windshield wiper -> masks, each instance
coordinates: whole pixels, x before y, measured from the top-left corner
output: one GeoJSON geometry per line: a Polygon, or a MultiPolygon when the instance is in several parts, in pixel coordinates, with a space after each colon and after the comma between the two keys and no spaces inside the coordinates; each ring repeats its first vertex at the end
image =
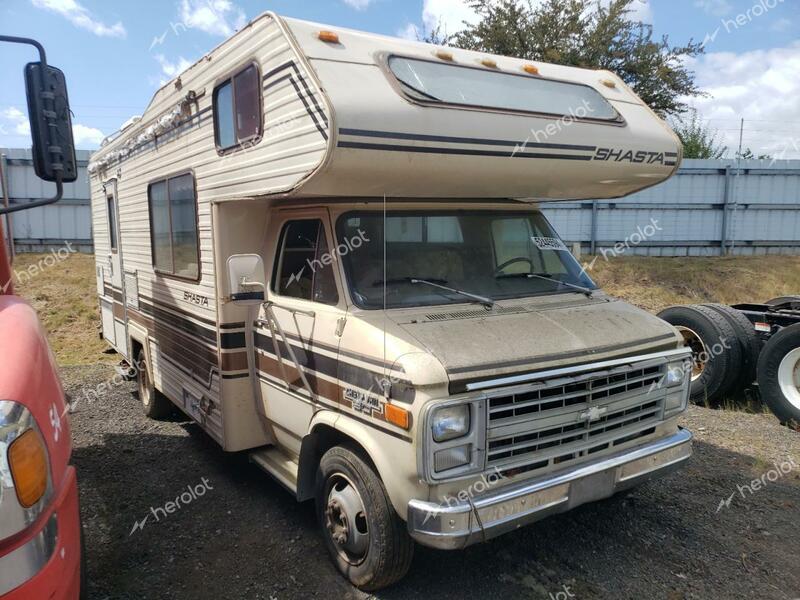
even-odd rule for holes
{"type": "Polygon", "coordinates": [[[440,279],[422,279],[409,277],[407,278],[400,278],[376,281],[373,285],[404,283],[419,284],[424,284],[441,289],[467,297],[475,301],[479,302],[486,307],[493,308],[495,303],[492,299],[444,285],[448,281],[440,279]]]}
{"type": "Polygon", "coordinates": [[[498,279],[503,278],[535,278],[565,286],[575,289],[586,295],[587,297],[591,298],[594,290],[585,287],[555,279],[552,274],[544,273],[519,273],[515,274],[501,274],[497,276],[498,279]]]}
{"type": "Polygon", "coordinates": [[[413,284],[422,283],[470,298],[480,303],[486,307],[490,308],[494,307],[495,303],[492,299],[461,290],[436,283],[433,281],[422,279],[410,278],[409,281],[413,284]]]}

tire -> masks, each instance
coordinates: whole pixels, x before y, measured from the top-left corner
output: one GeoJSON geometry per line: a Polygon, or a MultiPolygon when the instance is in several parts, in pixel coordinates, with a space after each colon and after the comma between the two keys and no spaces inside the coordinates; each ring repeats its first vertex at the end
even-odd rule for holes
{"type": "Polygon", "coordinates": [[[163,419],[171,415],[173,411],[173,406],[169,399],[156,389],[149,376],[148,367],[143,349],[141,349],[137,355],[137,374],[136,374],[138,394],[143,408],[144,414],[149,418],[157,420],[163,419]]]}
{"type": "Polygon", "coordinates": [[[779,330],[767,343],[762,351],[758,365],[758,382],[762,399],[783,424],[800,424],[800,323],[779,330]]]}
{"type": "Polygon", "coordinates": [[[693,305],[672,307],[663,310],[658,316],[678,329],[687,341],[686,345],[692,348],[697,367],[692,374],[690,390],[690,398],[693,403],[701,405],[715,405],[722,401],[733,388],[737,382],[742,365],[742,353],[735,330],[721,314],[705,306],[693,305]]]}
{"type": "Polygon", "coordinates": [[[384,588],[400,580],[409,570],[413,556],[414,545],[404,523],[396,514],[381,480],[370,465],[356,453],[344,447],[336,446],[326,452],[320,461],[316,484],[316,511],[326,546],[340,572],[357,588],[369,592],[384,588]]]}
{"type": "Polygon", "coordinates": [[[742,354],[742,366],[739,377],[733,387],[733,392],[741,392],[756,381],[758,360],[761,350],[762,343],[751,321],[739,311],[729,306],[720,304],[703,304],[707,307],[721,314],[733,328],[739,343],[742,354]]]}

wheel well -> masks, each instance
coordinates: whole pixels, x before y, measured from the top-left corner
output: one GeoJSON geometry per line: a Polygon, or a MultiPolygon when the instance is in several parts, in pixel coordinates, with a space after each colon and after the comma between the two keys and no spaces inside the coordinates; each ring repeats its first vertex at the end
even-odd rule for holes
{"type": "Polygon", "coordinates": [[[328,450],[335,446],[343,446],[357,454],[370,466],[380,479],[380,474],[366,449],[357,441],[348,435],[325,424],[319,424],[309,434],[304,437],[301,448],[298,473],[297,500],[302,501],[313,499],[315,492],[317,468],[322,457],[328,450]]]}
{"type": "Polygon", "coordinates": [[[132,369],[137,374],[140,367],[142,366],[138,364],[138,356],[140,351],[143,350],[143,344],[135,339],[131,338],[129,346],[131,350],[130,353],[130,360],[129,362],[132,369]]]}

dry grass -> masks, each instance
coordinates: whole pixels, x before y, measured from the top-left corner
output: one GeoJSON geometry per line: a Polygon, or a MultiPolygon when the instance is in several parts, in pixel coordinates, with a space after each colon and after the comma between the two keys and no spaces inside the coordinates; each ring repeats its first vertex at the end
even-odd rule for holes
{"type": "Polygon", "coordinates": [[[780,256],[758,257],[694,258],[654,258],[624,257],[604,259],[600,257],[589,272],[593,279],[609,293],[650,311],[657,312],[670,305],[713,302],[731,304],[750,302],[761,303],[778,296],[800,294],[800,257],[780,256]]]}
{"type": "MultiPolygon", "coordinates": [[[[735,303],[744,302],[762,302],[774,296],[800,293],[800,257],[769,256],[749,258],[651,258],[621,257],[605,261],[601,256],[589,273],[608,292],[653,312],[657,312],[668,305],[707,302],[735,303]]],[[[74,254],[52,266],[43,266],[44,255],[18,255],[14,268],[19,273],[34,265],[43,265],[41,271],[26,281],[24,274],[17,286],[17,292],[28,299],[38,311],[48,333],[51,345],[60,363],[66,365],[116,361],[117,356],[104,354],[108,344],[99,339],[100,322],[99,308],[95,287],[94,257],[88,255],[74,254]]]]}
{"type": "Polygon", "coordinates": [[[60,364],[69,365],[116,361],[117,357],[103,353],[109,346],[99,338],[100,326],[99,304],[95,283],[95,264],[93,256],[75,253],[54,264],[52,258],[45,261],[47,254],[21,254],[16,257],[13,268],[16,273],[15,282],[15,292],[26,298],[37,310],[47,332],[50,344],[60,364]]]}

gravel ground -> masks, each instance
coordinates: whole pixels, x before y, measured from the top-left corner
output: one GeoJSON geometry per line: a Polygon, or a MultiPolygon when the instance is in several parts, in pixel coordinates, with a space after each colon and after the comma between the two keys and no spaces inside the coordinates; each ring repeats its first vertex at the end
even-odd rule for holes
{"type": "MultiPolygon", "coordinates": [[[[800,464],[800,434],[780,426],[771,415],[691,408],[683,423],[696,434],[695,455],[684,470],[636,489],[631,495],[588,505],[461,552],[449,553],[418,547],[409,576],[394,587],[376,594],[380,598],[454,598],[519,597],[551,599],[629,598],[704,599],[751,598],[800,599],[800,466],[776,478],[775,464],[791,458],[800,464]],[[737,488],[763,476],[767,484],[752,493],[737,488]]],[[[286,491],[239,454],[226,454],[194,424],[178,417],[168,422],[149,421],[142,415],[131,383],[113,386],[99,401],[80,401],[71,417],[87,551],[90,599],[213,598],[282,600],[292,598],[367,598],[344,581],[331,565],[319,535],[310,503],[298,504],[286,491]],[[182,505],[171,513],[150,511],[178,498],[182,505]]],[[[115,375],[107,365],[63,368],[65,387],[75,401],[115,375]]]]}

